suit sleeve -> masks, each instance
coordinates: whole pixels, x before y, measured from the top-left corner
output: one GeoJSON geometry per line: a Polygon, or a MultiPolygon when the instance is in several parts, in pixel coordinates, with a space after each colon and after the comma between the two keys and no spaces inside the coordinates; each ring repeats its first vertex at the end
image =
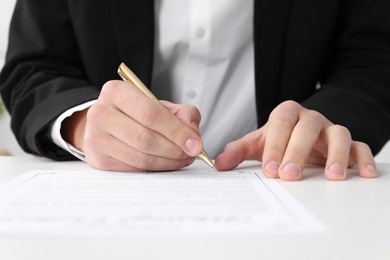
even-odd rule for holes
{"type": "Polygon", "coordinates": [[[5,65],[0,76],[0,89],[3,101],[11,115],[11,127],[20,145],[26,152],[44,156],[58,160],[64,160],[75,159],[70,154],[57,146],[51,141],[49,127],[60,114],[70,108],[98,97],[100,87],[95,86],[88,81],[83,68],[83,62],[79,51],[67,5],[68,1],[56,0],[19,0],[16,5],[10,28],[9,45],[5,65]]]}
{"type": "Polygon", "coordinates": [[[342,17],[339,18],[340,22],[336,31],[335,43],[328,72],[324,76],[321,82],[321,89],[303,103],[305,107],[317,110],[323,114],[334,123],[343,125],[350,129],[353,139],[369,144],[374,154],[378,153],[390,137],[390,21],[388,11],[390,7],[390,0],[352,0],[344,2],[342,17]]]}

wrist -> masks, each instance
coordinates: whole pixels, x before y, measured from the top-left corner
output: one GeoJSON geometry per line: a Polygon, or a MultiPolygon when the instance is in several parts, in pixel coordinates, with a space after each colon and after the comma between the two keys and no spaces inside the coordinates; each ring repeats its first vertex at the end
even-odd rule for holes
{"type": "Polygon", "coordinates": [[[87,121],[87,113],[89,108],[82,110],[74,113],[63,121],[61,125],[61,135],[65,141],[81,151],[85,151],[83,149],[83,143],[86,123],[87,121]]]}

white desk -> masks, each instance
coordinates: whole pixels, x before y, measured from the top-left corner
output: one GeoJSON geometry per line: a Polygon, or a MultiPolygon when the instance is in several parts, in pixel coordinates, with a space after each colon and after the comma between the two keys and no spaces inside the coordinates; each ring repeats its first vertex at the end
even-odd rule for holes
{"type": "MultiPolygon", "coordinates": [[[[306,235],[256,235],[246,236],[242,235],[218,237],[202,236],[195,237],[167,238],[117,239],[113,238],[85,239],[64,239],[0,238],[0,260],[32,260],[91,259],[95,260],[104,259],[220,259],[351,259],[390,259],[390,164],[378,164],[380,177],[376,179],[362,179],[356,175],[356,170],[350,170],[349,180],[341,182],[326,181],[319,168],[310,168],[305,171],[303,181],[297,182],[285,182],[279,181],[284,188],[296,198],[324,224],[328,230],[328,234],[306,235]]],[[[29,170],[78,169],[76,170],[90,169],[84,163],[78,162],[59,163],[40,158],[28,157],[0,157],[0,184],[29,170]]]]}

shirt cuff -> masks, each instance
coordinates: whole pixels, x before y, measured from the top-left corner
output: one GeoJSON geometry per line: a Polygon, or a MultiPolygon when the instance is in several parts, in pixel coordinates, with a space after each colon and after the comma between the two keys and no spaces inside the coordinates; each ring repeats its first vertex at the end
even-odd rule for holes
{"type": "Polygon", "coordinates": [[[78,112],[90,107],[96,102],[96,100],[92,100],[69,109],[60,115],[55,121],[51,128],[51,137],[53,142],[57,145],[70,153],[79,159],[85,161],[85,157],[84,153],[65,141],[61,135],[61,126],[63,121],[68,117],[72,115],[76,112],[78,112]]]}

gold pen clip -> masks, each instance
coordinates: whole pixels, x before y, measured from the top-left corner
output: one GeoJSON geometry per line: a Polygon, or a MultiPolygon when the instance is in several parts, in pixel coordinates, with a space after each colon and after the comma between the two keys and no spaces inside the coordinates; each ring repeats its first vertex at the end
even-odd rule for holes
{"type": "Polygon", "coordinates": [[[119,67],[118,68],[118,73],[121,78],[125,81],[131,82],[132,83],[137,87],[145,94],[151,99],[159,103],[159,101],[154,95],[143,83],[124,63],[121,63],[119,67]]]}

